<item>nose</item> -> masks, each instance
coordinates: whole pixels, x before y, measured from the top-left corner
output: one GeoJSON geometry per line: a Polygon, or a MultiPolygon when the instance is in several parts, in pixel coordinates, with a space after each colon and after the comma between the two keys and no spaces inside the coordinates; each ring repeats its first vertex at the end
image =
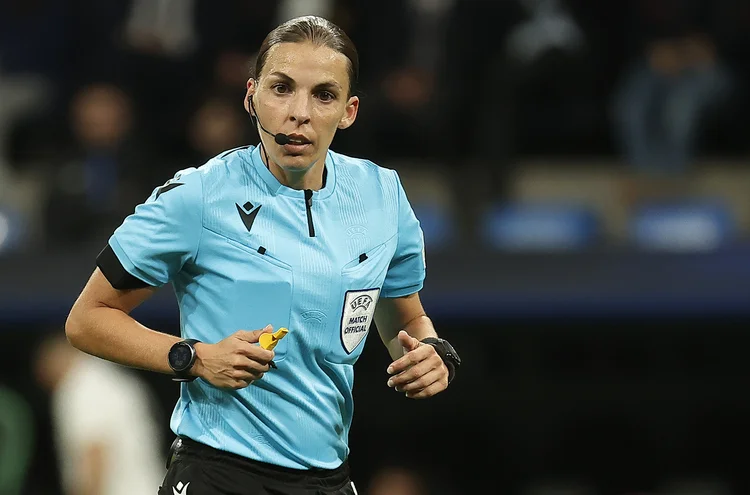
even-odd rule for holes
{"type": "Polygon", "coordinates": [[[310,123],[310,103],[311,105],[310,99],[299,93],[291,99],[289,111],[289,119],[299,125],[310,123]]]}

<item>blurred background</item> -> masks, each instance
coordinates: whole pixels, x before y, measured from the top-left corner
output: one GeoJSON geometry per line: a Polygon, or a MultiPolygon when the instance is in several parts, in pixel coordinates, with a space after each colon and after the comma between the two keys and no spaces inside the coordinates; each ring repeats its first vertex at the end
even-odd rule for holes
{"type": "MultiPolygon", "coordinates": [[[[94,267],[94,258],[123,218],[178,169],[199,165],[225,149],[259,141],[242,106],[249,66],[265,34],[279,23],[300,14],[321,14],[340,24],[359,46],[361,111],[356,126],[337,135],[332,148],[398,170],[426,235],[428,275],[422,299],[440,334],[455,344],[466,363],[448,393],[427,401],[408,401],[385,386],[388,355],[373,335],[357,367],[351,466],[361,494],[406,495],[493,493],[528,495],[729,495],[750,493],[745,450],[750,439],[747,352],[750,334],[750,1],[740,0],[5,0],[0,3],[0,494],[69,494],[70,460],[93,445],[116,448],[122,442],[108,434],[116,430],[141,439],[139,459],[162,461],[172,439],[167,421],[179,389],[167,377],[89,363],[88,370],[58,342],[67,312],[94,267]]],[[[171,334],[179,331],[175,299],[166,288],[135,313],[143,323],[171,334]]],[[[145,477],[151,462],[117,475],[145,477]]]]}

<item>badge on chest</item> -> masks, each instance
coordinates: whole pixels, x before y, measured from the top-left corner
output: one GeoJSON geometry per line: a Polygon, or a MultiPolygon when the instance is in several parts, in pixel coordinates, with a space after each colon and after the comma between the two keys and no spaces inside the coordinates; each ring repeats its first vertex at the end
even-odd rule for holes
{"type": "Polygon", "coordinates": [[[374,289],[360,290],[355,290],[347,291],[345,296],[341,326],[341,341],[346,353],[351,354],[364,339],[368,332],[374,317],[375,310],[380,292],[379,288],[374,289]]]}

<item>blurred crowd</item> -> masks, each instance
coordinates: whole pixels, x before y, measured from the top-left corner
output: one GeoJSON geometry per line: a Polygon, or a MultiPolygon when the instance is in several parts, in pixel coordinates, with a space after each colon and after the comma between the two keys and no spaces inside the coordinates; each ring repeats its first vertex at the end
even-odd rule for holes
{"type": "Polygon", "coordinates": [[[750,4],[745,0],[637,0],[601,2],[590,0],[221,0],[4,0],[0,5],[0,213],[0,238],[9,246],[15,238],[25,249],[70,246],[93,239],[101,240],[150,192],[180,169],[199,165],[225,149],[258,141],[241,104],[250,65],[265,34],[282,21],[301,14],[319,14],[334,20],[350,34],[360,50],[362,109],[356,126],[336,136],[333,149],[395,167],[406,163],[448,178],[453,194],[468,211],[504,197],[508,175],[524,155],[612,156],[634,173],[671,177],[687,172],[698,153],[743,156],[747,153],[750,63],[750,4]]]}
{"type": "MultiPolygon", "coordinates": [[[[351,35],[361,54],[361,76],[357,90],[362,102],[357,124],[337,135],[332,149],[399,169],[405,179],[415,170],[428,195],[449,194],[465,219],[477,218],[479,210],[507,198],[510,178],[527,157],[543,156],[564,166],[586,157],[609,157],[601,161],[634,176],[670,181],[691,173],[699,156],[733,157],[745,169],[750,159],[750,0],[0,0],[0,257],[8,250],[64,250],[92,242],[103,245],[113,228],[156,188],[183,168],[197,166],[226,149],[259,142],[243,106],[246,80],[263,37],[280,22],[299,15],[316,14],[332,19],[351,35]],[[434,175],[450,186],[447,190],[427,184],[434,175]]],[[[129,466],[130,473],[141,469],[153,478],[153,465],[162,465],[163,441],[154,432],[152,402],[132,375],[83,357],[55,338],[42,341],[32,361],[37,384],[50,394],[62,484],[76,477],[65,457],[101,447],[95,433],[112,430],[107,424],[131,424],[129,439],[150,438],[136,445],[107,436],[127,457],[147,461],[145,467],[129,466]],[[112,408],[90,407],[109,397],[97,375],[120,384],[131,393],[126,405],[112,398],[112,408]]],[[[0,388],[0,495],[19,492],[32,462],[33,438],[30,407],[9,389],[0,388]]],[[[361,492],[371,495],[420,495],[461,492],[443,480],[393,462],[362,482],[361,492]]],[[[728,494],[720,482],[678,479],[659,490],[660,495],[728,494]]],[[[585,484],[551,480],[529,486],[524,495],[598,494],[585,484]]],[[[426,196],[406,187],[415,204],[426,196]]],[[[423,211],[419,219],[428,226],[431,218],[423,211]]],[[[458,471],[444,478],[462,479],[458,471]]]]}

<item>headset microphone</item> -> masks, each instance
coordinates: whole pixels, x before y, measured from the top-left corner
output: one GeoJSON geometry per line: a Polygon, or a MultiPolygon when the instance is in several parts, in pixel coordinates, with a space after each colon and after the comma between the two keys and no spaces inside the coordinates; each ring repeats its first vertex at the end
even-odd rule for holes
{"type": "Polygon", "coordinates": [[[294,140],[287,135],[282,133],[274,134],[269,131],[260,123],[257,112],[255,109],[253,101],[252,96],[249,96],[248,99],[252,111],[250,115],[252,120],[261,128],[261,130],[272,136],[277,144],[282,146],[288,144],[292,143],[294,140]]]}
{"type": "Polygon", "coordinates": [[[291,142],[291,138],[285,134],[281,133],[274,135],[274,139],[277,144],[282,146],[290,143],[291,142]]]}

